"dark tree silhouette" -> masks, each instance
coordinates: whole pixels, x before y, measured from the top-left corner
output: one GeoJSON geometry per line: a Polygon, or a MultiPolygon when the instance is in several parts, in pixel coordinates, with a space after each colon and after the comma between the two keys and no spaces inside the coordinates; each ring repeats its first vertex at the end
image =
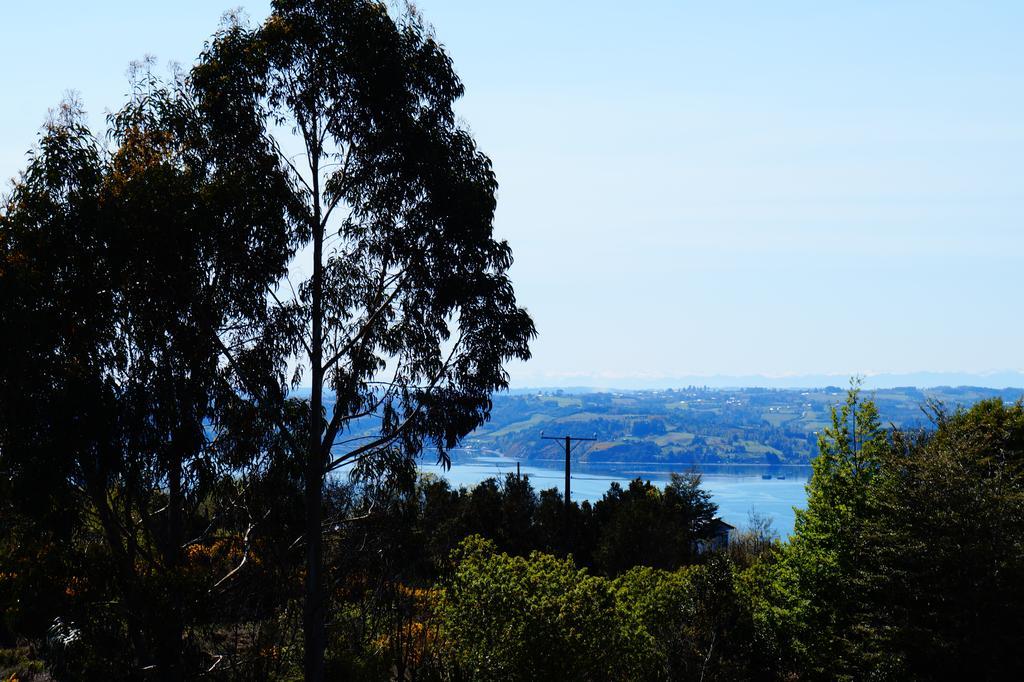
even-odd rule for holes
{"type": "MultiPolygon", "coordinates": [[[[503,363],[513,358],[527,359],[534,327],[527,313],[518,307],[507,272],[512,260],[509,246],[492,238],[496,183],[489,160],[477,150],[471,136],[456,124],[452,104],[464,91],[447,54],[414,12],[393,19],[384,3],[361,0],[278,0],[265,24],[252,31],[232,21],[213,39],[191,76],[213,125],[253,119],[292,133],[279,138],[280,157],[291,173],[290,222],[292,238],[302,244],[304,280],[291,290],[289,281],[274,291],[280,323],[267,328],[259,352],[280,362],[275,376],[249,375],[247,391],[253,395],[280,394],[286,360],[297,358],[311,385],[308,431],[297,436],[304,446],[307,569],[304,624],[306,679],[322,680],[325,642],[325,597],[321,534],[324,478],[328,471],[393,450],[409,458],[432,445],[443,460],[447,450],[488,417],[491,393],[508,385],[503,363]],[[354,442],[343,437],[353,420],[369,417],[379,420],[376,436],[354,442]]],[[[246,362],[225,349],[234,365],[246,362]]]]}
{"type": "Polygon", "coordinates": [[[154,665],[163,679],[182,679],[185,612],[196,604],[179,577],[185,551],[203,523],[200,507],[221,477],[235,474],[247,463],[212,441],[234,392],[224,373],[222,346],[240,330],[263,324],[266,288],[282,276],[291,251],[282,211],[285,177],[262,129],[237,127],[230,140],[202,121],[182,79],[164,87],[142,69],[129,104],[110,118],[113,152],[105,154],[87,130],[74,103],[67,103],[46,128],[39,148],[12,193],[2,223],[4,305],[0,324],[25,333],[10,336],[1,362],[0,419],[3,464],[23,497],[68,496],[70,507],[95,515],[111,554],[114,574],[124,601],[136,667],[154,665]]]}

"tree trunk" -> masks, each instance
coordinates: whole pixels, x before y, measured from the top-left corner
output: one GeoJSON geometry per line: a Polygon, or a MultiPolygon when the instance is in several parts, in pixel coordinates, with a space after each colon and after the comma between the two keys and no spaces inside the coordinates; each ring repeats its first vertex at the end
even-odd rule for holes
{"type": "Polygon", "coordinates": [[[146,605],[140,596],[134,567],[135,563],[135,556],[128,552],[123,544],[121,535],[113,518],[113,511],[108,507],[106,490],[100,485],[90,481],[87,485],[88,494],[96,509],[97,515],[114,559],[113,565],[115,581],[124,597],[125,618],[128,630],[128,637],[132,645],[136,671],[149,664],[150,656],[145,633],[145,619],[142,615],[145,611],[146,605]]]}
{"type": "MultiPolygon", "coordinates": [[[[322,503],[322,469],[319,453],[319,438],[315,449],[311,448],[306,470],[305,500],[306,514],[305,531],[306,549],[306,570],[304,616],[304,670],[306,682],[321,682],[324,678],[324,655],[326,644],[326,606],[323,586],[322,563],[321,509],[322,503]]],[[[311,400],[311,407],[317,406],[320,400],[311,400]]],[[[318,413],[316,419],[318,423],[320,418],[318,413]]]]}
{"type": "Polygon", "coordinates": [[[306,682],[323,682],[325,674],[324,659],[326,644],[326,602],[324,586],[321,527],[324,466],[322,422],[324,372],[322,366],[323,325],[322,314],[323,265],[322,260],[324,230],[321,221],[317,153],[311,155],[313,194],[312,236],[313,240],[313,271],[311,285],[311,337],[310,352],[311,390],[308,450],[305,471],[305,509],[306,575],[303,630],[305,639],[304,654],[304,674],[306,682]]]}
{"type": "Polygon", "coordinates": [[[181,453],[185,439],[180,437],[171,443],[172,457],[168,473],[167,533],[164,544],[165,579],[169,588],[154,624],[157,633],[156,652],[159,679],[174,682],[184,679],[183,656],[184,615],[181,602],[184,595],[180,593],[181,548],[184,543],[183,460],[181,453]]]}

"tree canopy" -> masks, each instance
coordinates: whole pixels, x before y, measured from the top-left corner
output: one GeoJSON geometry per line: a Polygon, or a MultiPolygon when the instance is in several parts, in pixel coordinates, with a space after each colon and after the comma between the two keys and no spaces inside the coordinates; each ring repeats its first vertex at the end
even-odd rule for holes
{"type": "MultiPolygon", "coordinates": [[[[322,676],[325,606],[320,547],[324,477],[329,470],[352,462],[416,457],[427,444],[441,457],[488,416],[491,392],[507,385],[504,362],[527,356],[534,325],[516,302],[507,273],[512,251],[491,236],[497,184],[489,162],[455,121],[452,104],[463,91],[445,52],[413,12],[394,18],[383,3],[365,2],[276,2],[268,20],[252,30],[232,20],[213,38],[194,69],[164,85],[141,67],[130,103],[110,117],[110,151],[95,140],[72,102],[50,124],[3,212],[4,328],[31,330],[10,340],[3,369],[3,452],[14,490],[40,509],[81,509],[82,495],[100,521],[126,594],[129,614],[142,615],[146,573],[175,574],[219,477],[237,477],[262,456],[301,457],[306,503],[308,676],[322,676]],[[337,442],[351,420],[372,415],[380,421],[378,437],[354,443],[337,442]],[[287,393],[304,378],[313,385],[305,419],[298,419],[287,393]],[[293,287],[289,261],[298,250],[309,258],[309,277],[293,287]],[[288,129],[304,151],[304,166],[288,152],[288,129]],[[333,393],[332,413],[324,415],[323,390],[333,393]],[[272,427],[275,435],[257,433],[253,425],[272,427]],[[283,373],[289,363],[300,368],[292,378],[283,373]]],[[[170,595],[135,641],[139,666],[155,655],[167,676],[179,675],[183,616],[170,595]]]]}
{"type": "Polygon", "coordinates": [[[492,238],[496,183],[489,159],[477,150],[471,136],[457,125],[452,103],[464,92],[448,57],[427,26],[412,10],[394,18],[384,3],[365,0],[277,0],[267,21],[253,29],[232,21],[213,38],[190,76],[202,108],[217,126],[239,119],[274,129],[277,150],[299,149],[297,156],[280,151],[291,191],[281,205],[288,208],[290,238],[304,248],[306,278],[281,297],[283,282],[274,291],[276,325],[267,325],[258,352],[270,353],[279,368],[274,376],[243,376],[254,394],[279,392],[287,362],[298,362],[293,385],[305,379],[312,385],[307,433],[295,435],[305,446],[304,482],[306,513],[307,582],[305,639],[307,679],[322,679],[326,609],[320,535],[324,478],[328,470],[373,457],[416,456],[429,444],[443,461],[447,450],[488,418],[491,392],[508,386],[504,362],[529,357],[528,342],[536,332],[527,313],[517,305],[507,271],[513,261],[509,246],[492,238]],[[377,436],[353,441],[343,437],[351,420],[371,416],[379,420],[377,436]],[[324,390],[333,393],[331,414],[325,412],[324,390]]]}

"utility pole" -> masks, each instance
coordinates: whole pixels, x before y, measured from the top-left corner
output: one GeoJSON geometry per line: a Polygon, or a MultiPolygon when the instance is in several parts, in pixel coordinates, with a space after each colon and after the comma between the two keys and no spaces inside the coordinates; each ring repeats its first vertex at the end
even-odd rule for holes
{"type": "Polygon", "coordinates": [[[565,457],[565,474],[564,503],[567,511],[570,505],[571,497],[570,487],[571,471],[571,463],[570,458],[573,441],[581,442],[584,441],[596,441],[596,438],[586,438],[576,437],[568,435],[564,436],[545,436],[542,431],[541,439],[564,441],[565,457]]]}

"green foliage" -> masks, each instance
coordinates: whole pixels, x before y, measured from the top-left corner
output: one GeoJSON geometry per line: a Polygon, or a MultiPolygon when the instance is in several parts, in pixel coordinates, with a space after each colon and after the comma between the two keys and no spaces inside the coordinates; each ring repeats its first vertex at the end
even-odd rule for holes
{"type": "Polygon", "coordinates": [[[916,679],[1015,679],[1024,674],[1024,654],[1021,647],[1024,622],[1024,405],[1006,405],[996,398],[948,415],[938,408],[935,433],[899,434],[884,462],[876,496],[875,513],[864,531],[867,560],[859,568],[856,579],[868,596],[869,609],[856,635],[872,643],[868,664],[881,667],[895,660],[916,679]]]}
{"type": "Polygon", "coordinates": [[[758,610],[780,637],[790,665],[808,679],[1016,679],[1024,669],[1021,647],[1024,557],[1024,407],[990,399],[949,415],[935,405],[935,431],[894,432],[889,439],[879,430],[872,404],[859,402],[855,386],[844,409],[838,410],[825,436],[809,489],[808,509],[798,514],[796,531],[780,562],[764,562],[752,570],[760,602],[758,610]]]}
{"type": "Polygon", "coordinates": [[[671,572],[641,567],[632,569],[614,581],[620,603],[636,615],[651,638],[659,663],[659,678],[673,680],[734,680],[775,679],[780,668],[780,661],[773,644],[774,633],[769,625],[758,621],[754,596],[758,590],[751,588],[748,578],[725,556],[715,556],[707,563],[671,572]]]}
{"type": "Polygon", "coordinates": [[[536,494],[528,476],[507,475],[501,480],[487,479],[470,489],[452,489],[446,480],[430,475],[397,474],[392,470],[329,489],[328,519],[360,518],[358,523],[337,525],[338,539],[329,541],[338,573],[361,571],[389,580],[418,584],[443,576],[451,552],[466,536],[478,534],[493,542],[500,551],[524,557],[534,550],[564,556],[571,553],[578,565],[612,576],[639,564],[675,568],[694,561],[693,539],[702,537],[714,508],[694,475],[676,476],[663,490],[638,480],[629,487],[644,493],[635,501],[615,485],[598,505],[572,503],[567,511],[562,497],[554,488],[536,494]],[[601,560],[603,550],[618,558],[615,566],[601,560]]]}
{"type": "Polygon", "coordinates": [[[799,595],[801,633],[796,644],[807,670],[826,679],[844,675],[854,675],[863,655],[860,649],[864,640],[852,631],[865,597],[851,578],[866,557],[862,534],[871,514],[882,457],[887,447],[887,440],[879,424],[877,410],[873,402],[860,397],[859,382],[854,381],[843,405],[832,408],[831,423],[820,435],[818,457],[812,462],[813,473],[809,483],[807,509],[796,511],[795,531],[788,549],[789,576],[797,583],[791,590],[799,595]]]}
{"type": "Polygon", "coordinates": [[[763,654],[768,634],[759,631],[753,613],[753,603],[735,566],[723,556],[707,563],[673,572],[638,566],[612,580],[588,575],[571,561],[536,552],[527,557],[509,557],[483,538],[470,537],[453,553],[454,569],[439,606],[446,655],[461,676],[471,679],[591,679],[712,680],[775,679],[779,660],[763,654]]]}
{"type": "Polygon", "coordinates": [[[466,540],[452,558],[456,563],[454,575],[447,584],[440,609],[446,640],[459,671],[473,680],[505,680],[563,679],[572,680],[606,679],[611,680],[635,679],[652,665],[649,643],[639,623],[620,609],[610,582],[576,569],[571,560],[538,553],[522,558],[497,553],[493,544],[476,536],[466,540]]]}
{"type": "Polygon", "coordinates": [[[614,579],[612,584],[618,601],[642,626],[648,637],[648,644],[656,654],[658,676],[662,679],[681,679],[688,664],[692,662],[689,655],[691,651],[684,630],[691,621],[695,609],[693,589],[693,569],[684,569],[671,572],[638,565],[614,579]]]}
{"type": "Polygon", "coordinates": [[[29,647],[22,646],[11,648],[0,648],[0,679],[7,680],[23,680],[27,682],[50,679],[46,672],[45,664],[35,656],[29,647]]]}
{"type": "Polygon", "coordinates": [[[604,572],[611,575],[619,573],[636,564],[639,556],[645,565],[662,568],[676,568],[692,558],[695,540],[703,536],[717,508],[710,500],[710,494],[700,488],[700,476],[696,474],[673,474],[663,491],[649,483],[636,478],[624,491],[614,482],[610,489],[594,507],[595,525],[599,528],[597,544],[594,554],[595,563],[604,572]]]}

